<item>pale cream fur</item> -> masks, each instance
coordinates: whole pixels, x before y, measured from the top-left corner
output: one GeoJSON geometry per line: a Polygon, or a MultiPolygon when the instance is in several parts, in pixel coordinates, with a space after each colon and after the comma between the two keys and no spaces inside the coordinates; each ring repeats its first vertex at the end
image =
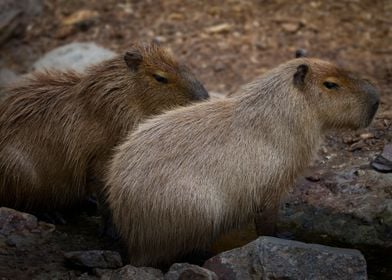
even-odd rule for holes
{"type": "Polygon", "coordinates": [[[274,69],[244,88],[241,93],[231,98],[212,101],[170,111],[145,122],[118,147],[108,172],[107,183],[108,198],[115,224],[127,245],[131,264],[141,266],[169,263],[177,257],[194,250],[207,248],[220,235],[249,221],[258,209],[279,200],[308,165],[317,149],[322,136],[330,128],[356,128],[368,125],[373,115],[370,111],[371,93],[363,89],[367,81],[358,79],[333,64],[321,60],[300,58],[293,60],[274,69]],[[323,80],[329,76],[335,76],[345,87],[339,95],[323,88],[323,80]],[[309,68],[302,87],[296,87],[293,83],[293,76],[300,64],[306,64],[309,68]]]}

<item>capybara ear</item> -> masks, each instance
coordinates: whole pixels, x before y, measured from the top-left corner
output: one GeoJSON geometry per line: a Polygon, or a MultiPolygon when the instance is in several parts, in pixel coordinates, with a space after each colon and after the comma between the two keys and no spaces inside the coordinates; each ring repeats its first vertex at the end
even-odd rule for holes
{"type": "Polygon", "coordinates": [[[137,50],[133,50],[125,53],[124,58],[124,60],[129,68],[133,71],[136,72],[143,59],[143,57],[139,51],[137,50]]]}
{"type": "Polygon", "coordinates": [[[297,67],[297,70],[293,76],[293,81],[295,86],[300,87],[304,86],[305,82],[305,78],[308,72],[309,66],[305,64],[302,64],[297,67]]]}
{"type": "Polygon", "coordinates": [[[308,52],[304,49],[297,49],[295,52],[295,58],[308,57],[308,52]]]}

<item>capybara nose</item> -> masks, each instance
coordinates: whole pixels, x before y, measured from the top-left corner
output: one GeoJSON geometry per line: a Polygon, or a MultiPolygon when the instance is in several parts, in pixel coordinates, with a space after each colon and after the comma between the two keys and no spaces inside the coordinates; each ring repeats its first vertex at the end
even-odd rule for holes
{"type": "Polygon", "coordinates": [[[368,80],[365,80],[364,84],[362,85],[362,89],[368,96],[370,103],[371,106],[377,108],[379,103],[379,93],[376,87],[371,84],[368,80]]]}
{"type": "Polygon", "coordinates": [[[195,81],[194,83],[193,81],[192,87],[195,93],[193,97],[195,101],[196,100],[205,100],[210,98],[209,94],[205,88],[199,81],[195,81]]]}
{"type": "Polygon", "coordinates": [[[367,81],[363,87],[364,92],[367,94],[369,110],[369,121],[371,121],[378,109],[380,102],[379,93],[377,89],[369,82],[368,83],[367,81]]]}

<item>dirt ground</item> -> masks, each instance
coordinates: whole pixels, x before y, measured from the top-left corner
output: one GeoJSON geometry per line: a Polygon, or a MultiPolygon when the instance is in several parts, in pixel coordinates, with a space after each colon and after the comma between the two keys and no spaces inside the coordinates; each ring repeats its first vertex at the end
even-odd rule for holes
{"type": "MultiPolygon", "coordinates": [[[[179,59],[188,64],[203,82],[208,90],[225,94],[238,90],[240,86],[252,80],[270,68],[293,57],[296,49],[305,48],[311,56],[329,59],[360,73],[374,82],[381,90],[381,107],[371,127],[367,130],[378,136],[368,141],[354,156],[344,139],[358,136],[360,132],[350,132],[330,135],[327,139],[326,152],[334,152],[339,154],[334,163],[352,161],[357,156],[373,155],[380,152],[385,144],[391,141],[392,103],[392,1],[386,0],[306,1],[271,0],[185,1],[176,0],[154,1],[131,1],[97,0],[87,1],[65,0],[46,0],[43,15],[32,19],[24,32],[0,45],[0,67],[7,67],[20,74],[28,72],[33,62],[51,49],[75,41],[92,41],[120,53],[125,52],[132,42],[157,40],[173,51],[179,59]]],[[[61,251],[73,250],[111,248],[111,244],[96,238],[94,222],[82,223],[80,219],[69,226],[57,228],[67,233],[56,233],[52,239],[45,241],[31,251],[20,252],[12,251],[17,261],[1,256],[1,273],[7,273],[0,279],[31,279],[43,273],[50,279],[74,279],[81,273],[64,269],[61,251]],[[59,273],[55,278],[53,270],[59,273]],[[80,228],[87,232],[83,235],[80,228]]]]}

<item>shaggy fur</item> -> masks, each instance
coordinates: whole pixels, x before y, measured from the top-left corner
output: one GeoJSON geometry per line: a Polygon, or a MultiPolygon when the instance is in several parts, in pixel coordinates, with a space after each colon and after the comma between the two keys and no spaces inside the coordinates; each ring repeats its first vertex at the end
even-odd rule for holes
{"type": "Polygon", "coordinates": [[[376,90],[366,81],[358,79],[333,64],[319,60],[300,58],[277,67],[246,87],[240,95],[230,98],[202,103],[168,112],[145,122],[118,147],[108,173],[107,188],[114,221],[127,245],[131,264],[139,266],[146,266],[168,263],[177,257],[194,250],[207,248],[218,236],[249,221],[260,207],[275,203],[309,164],[325,131],[334,128],[359,128],[369,124],[377,108],[378,98],[376,90]],[[332,80],[341,86],[337,89],[327,89],[322,82],[332,80]]]}
{"type": "Polygon", "coordinates": [[[187,68],[177,62],[162,47],[154,45],[134,45],[124,57],[120,56],[92,67],[86,74],[49,71],[36,73],[9,91],[10,96],[0,105],[0,205],[26,210],[43,211],[68,207],[84,198],[86,194],[95,191],[94,186],[86,187],[87,181],[91,179],[95,181],[103,176],[103,171],[115,145],[143,119],[173,107],[208,98],[208,93],[187,68]],[[163,82],[157,81],[157,76],[166,78],[163,82]]]}

